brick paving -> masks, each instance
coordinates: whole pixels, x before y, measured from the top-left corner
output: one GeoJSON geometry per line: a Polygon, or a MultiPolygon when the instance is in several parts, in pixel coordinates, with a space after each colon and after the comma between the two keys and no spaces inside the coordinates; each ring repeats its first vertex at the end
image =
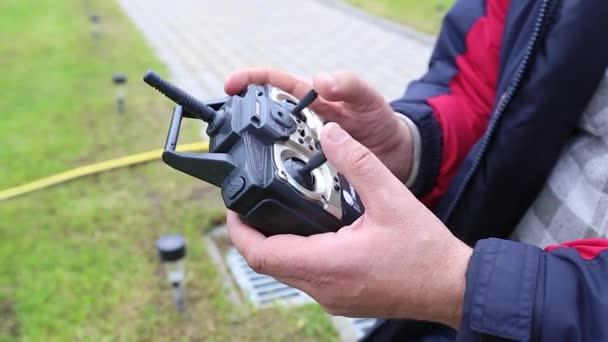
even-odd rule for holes
{"type": "Polygon", "coordinates": [[[336,70],[351,70],[370,82],[389,99],[401,96],[408,82],[420,76],[425,70],[431,50],[432,39],[402,27],[365,14],[335,0],[224,0],[220,1],[200,0],[118,0],[121,5],[168,68],[173,80],[194,94],[205,99],[222,96],[224,77],[235,69],[250,66],[273,66],[308,78],[320,72],[336,70]]]}

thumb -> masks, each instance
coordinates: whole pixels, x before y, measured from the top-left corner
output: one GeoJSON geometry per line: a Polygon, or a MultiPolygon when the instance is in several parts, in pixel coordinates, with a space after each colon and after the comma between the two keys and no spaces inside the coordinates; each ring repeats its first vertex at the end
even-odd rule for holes
{"type": "Polygon", "coordinates": [[[342,101],[345,107],[352,111],[363,112],[374,111],[382,108],[385,104],[383,96],[378,92],[368,83],[350,72],[335,72],[330,74],[322,74],[315,77],[313,81],[314,89],[318,91],[319,95],[324,99],[333,102],[338,102],[342,101]]]}
{"type": "Polygon", "coordinates": [[[367,209],[382,205],[396,195],[395,191],[404,187],[399,181],[383,163],[367,148],[354,139],[336,123],[329,123],[324,126],[321,136],[321,141],[323,150],[329,162],[345,177],[358,193],[367,209]]]}

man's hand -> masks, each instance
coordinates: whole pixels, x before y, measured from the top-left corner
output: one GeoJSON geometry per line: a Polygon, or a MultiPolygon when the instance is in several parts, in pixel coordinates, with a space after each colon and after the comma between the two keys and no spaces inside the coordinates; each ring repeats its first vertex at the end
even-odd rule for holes
{"type": "Polygon", "coordinates": [[[403,182],[409,176],[412,160],[412,138],[410,130],[404,122],[396,116],[384,98],[367,83],[348,72],[339,72],[315,77],[312,83],[287,73],[270,69],[245,69],[234,73],[228,77],[225,83],[225,90],[227,94],[232,95],[237,94],[249,84],[269,84],[282,89],[301,99],[313,86],[320,96],[310,108],[319,115],[327,122],[337,122],[356,139],[369,148],[392,172],[399,179],[403,182]]]}
{"type": "Polygon", "coordinates": [[[356,141],[335,123],[325,125],[321,138],[322,146],[330,163],[338,169],[356,189],[366,208],[366,213],[350,226],[342,228],[339,232],[303,237],[288,235],[280,235],[267,238],[241,222],[236,214],[229,212],[227,220],[230,236],[236,247],[255,271],[270,275],[285,283],[302,290],[312,296],[331,314],[359,317],[403,318],[436,321],[457,328],[461,318],[465,284],[465,271],[472,252],[470,248],[455,238],[441,222],[407,190],[405,186],[366,148],[356,141]]]}

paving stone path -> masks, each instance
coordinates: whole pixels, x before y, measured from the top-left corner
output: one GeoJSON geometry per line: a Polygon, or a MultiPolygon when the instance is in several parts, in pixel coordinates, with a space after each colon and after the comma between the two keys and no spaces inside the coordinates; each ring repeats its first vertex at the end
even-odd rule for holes
{"type": "Polygon", "coordinates": [[[373,84],[389,99],[401,96],[408,82],[420,76],[425,70],[431,50],[432,39],[404,28],[367,15],[336,0],[174,0],[118,0],[121,5],[146,38],[168,68],[174,81],[194,94],[206,98],[223,96],[223,80],[233,69],[250,66],[274,66],[309,78],[319,72],[337,70],[352,70],[373,84]]]}

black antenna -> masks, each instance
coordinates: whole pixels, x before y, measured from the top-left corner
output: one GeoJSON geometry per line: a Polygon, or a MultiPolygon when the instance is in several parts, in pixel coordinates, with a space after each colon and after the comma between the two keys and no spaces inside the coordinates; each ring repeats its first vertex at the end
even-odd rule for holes
{"type": "Polygon", "coordinates": [[[152,70],[146,72],[143,78],[145,82],[166,96],[177,104],[182,105],[187,110],[201,119],[206,122],[212,122],[215,117],[216,113],[214,110],[179,88],[162,78],[152,70]]]}
{"type": "Polygon", "coordinates": [[[323,152],[320,152],[316,154],[298,171],[301,176],[305,176],[322,165],[327,161],[327,159],[323,152]]]}
{"type": "Polygon", "coordinates": [[[313,89],[311,89],[299,102],[294,108],[292,112],[292,114],[302,121],[306,122],[306,118],[300,112],[311,104],[317,99],[318,95],[318,93],[313,89]]]}

